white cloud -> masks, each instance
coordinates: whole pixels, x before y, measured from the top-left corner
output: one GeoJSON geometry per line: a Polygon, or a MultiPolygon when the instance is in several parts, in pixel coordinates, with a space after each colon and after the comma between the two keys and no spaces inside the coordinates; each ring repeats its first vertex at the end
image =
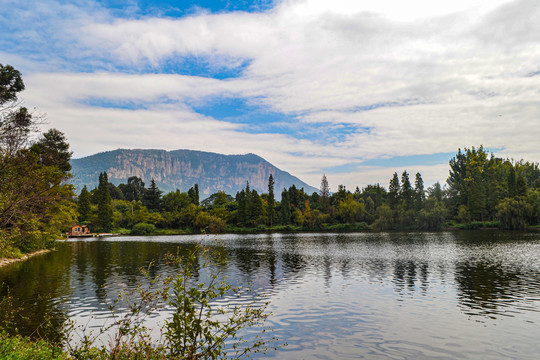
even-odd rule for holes
{"type": "Polygon", "coordinates": [[[335,0],[330,2],[323,0],[301,0],[299,1],[284,1],[281,6],[285,8],[287,12],[291,12],[298,16],[306,16],[315,17],[321,14],[330,13],[345,15],[368,12],[380,15],[393,20],[404,21],[409,21],[420,20],[426,18],[437,17],[465,11],[472,12],[479,14],[485,13],[508,1],[504,0],[493,0],[489,1],[481,0],[464,0],[444,1],[422,0],[407,0],[409,1],[383,0],[374,1],[366,0],[358,0],[354,1],[346,0],[335,0]]]}
{"type": "MultiPolygon", "coordinates": [[[[188,148],[229,153],[254,152],[317,186],[324,169],[386,156],[402,156],[455,151],[458,147],[483,145],[490,148],[503,149],[504,156],[540,161],[536,137],[539,132],[540,74],[540,54],[540,2],[533,0],[458,0],[450,2],[422,1],[347,1],[284,1],[266,13],[200,13],[179,19],[165,18],[116,19],[97,6],[85,10],[55,5],[61,14],[74,14],[68,22],[54,25],[60,34],[56,37],[72,47],[67,51],[77,58],[92,59],[102,71],[98,73],[35,72],[25,75],[27,101],[48,113],[51,123],[67,132],[78,156],[117,147],[188,148]],[[346,124],[358,128],[326,144],[315,137],[301,140],[285,134],[249,134],[241,126],[196,114],[191,107],[214,97],[243,98],[277,112],[295,115],[299,122],[291,125],[308,130],[315,126],[346,124]],[[241,77],[226,80],[158,73],[167,62],[181,63],[184,57],[199,58],[218,68],[233,68],[247,59],[249,63],[241,77]],[[101,99],[119,103],[145,104],[145,110],[123,110],[103,109],[85,105],[90,99],[101,99]],[[132,74],[149,68],[158,74],[132,74]]],[[[326,175],[350,187],[371,182],[387,183],[388,169],[363,169],[357,173],[326,175]]],[[[427,178],[444,181],[447,174],[443,165],[421,168],[430,174],[427,178]]],[[[40,9],[52,17],[54,13],[40,9]]]]}

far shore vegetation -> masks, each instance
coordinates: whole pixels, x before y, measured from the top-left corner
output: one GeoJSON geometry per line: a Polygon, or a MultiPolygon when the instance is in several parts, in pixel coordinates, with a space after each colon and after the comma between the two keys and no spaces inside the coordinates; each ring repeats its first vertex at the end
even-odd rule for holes
{"type": "Polygon", "coordinates": [[[340,184],[336,192],[331,194],[327,178],[323,175],[319,192],[308,194],[294,186],[280,190],[280,201],[276,200],[272,174],[268,180],[268,191],[260,194],[248,184],[233,196],[220,191],[201,201],[197,184],[184,193],[179,190],[163,194],[152,179],[148,187],[139,177],[131,177],[117,186],[108,182],[106,173],[100,174],[98,187],[89,191],[85,185],[77,199],[78,220],[95,231],[137,235],[153,235],[211,233],[244,233],[322,231],[338,232],[398,230],[403,231],[423,230],[497,228],[513,230],[536,228],[540,220],[540,170],[537,163],[496,158],[481,147],[461,150],[449,161],[450,173],[444,187],[438,182],[426,189],[420,172],[412,177],[407,171],[393,174],[387,187],[376,184],[350,190],[340,184]]]}

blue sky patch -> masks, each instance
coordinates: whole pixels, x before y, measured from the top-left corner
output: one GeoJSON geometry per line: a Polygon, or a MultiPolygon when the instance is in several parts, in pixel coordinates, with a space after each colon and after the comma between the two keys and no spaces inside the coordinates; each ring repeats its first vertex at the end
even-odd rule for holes
{"type": "Polygon", "coordinates": [[[218,79],[222,80],[232,78],[237,78],[242,76],[244,71],[250,64],[252,60],[244,59],[238,59],[225,57],[199,56],[192,56],[186,56],[171,58],[162,65],[160,69],[160,73],[171,74],[177,74],[218,79]]]}
{"type": "Polygon", "coordinates": [[[238,11],[249,12],[261,12],[271,8],[275,5],[273,0],[237,0],[233,1],[227,0],[203,0],[197,1],[169,0],[136,1],[114,0],[101,0],[98,4],[112,11],[114,15],[121,17],[144,17],[148,16],[171,17],[181,17],[202,12],[218,13],[238,11]]]}
{"type": "Polygon", "coordinates": [[[136,102],[132,101],[127,101],[110,99],[98,98],[90,98],[78,102],[80,103],[89,106],[93,107],[108,108],[130,110],[136,110],[147,109],[147,106],[143,103],[139,101],[136,102]]]}
{"type": "Polygon", "coordinates": [[[439,153],[423,155],[397,156],[385,159],[383,158],[369,160],[362,162],[361,166],[369,166],[392,167],[401,167],[421,165],[430,165],[447,164],[450,159],[455,156],[455,152],[448,153],[439,153]]]}
{"type": "Polygon", "coordinates": [[[307,124],[299,122],[297,115],[289,115],[269,110],[262,105],[257,104],[257,99],[217,97],[206,101],[202,104],[192,105],[193,110],[200,114],[211,117],[218,120],[245,125],[242,130],[247,133],[255,134],[268,133],[288,135],[298,139],[309,139],[322,145],[344,142],[349,135],[369,132],[371,129],[367,127],[361,127],[348,123],[311,123],[307,124]]]}

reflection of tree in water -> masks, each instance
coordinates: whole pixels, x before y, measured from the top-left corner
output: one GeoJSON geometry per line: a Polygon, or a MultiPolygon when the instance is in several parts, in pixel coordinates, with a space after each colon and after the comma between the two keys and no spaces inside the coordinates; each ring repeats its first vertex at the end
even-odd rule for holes
{"type": "Polygon", "coordinates": [[[512,269],[506,268],[498,264],[483,262],[468,262],[459,264],[456,268],[455,273],[455,277],[457,285],[457,294],[460,305],[468,315],[507,315],[507,311],[504,308],[510,305],[515,306],[515,302],[520,302],[520,308],[524,309],[528,307],[530,310],[537,311],[532,303],[527,304],[529,298],[537,299],[540,294],[540,274],[535,274],[526,270],[516,267],[512,269]]]}
{"type": "Polygon", "coordinates": [[[417,260],[403,260],[399,259],[394,262],[394,267],[393,282],[395,286],[395,291],[401,294],[408,292],[413,293],[416,289],[416,282],[420,281],[420,288],[424,294],[427,290],[429,285],[428,279],[429,269],[427,262],[420,262],[417,260]]]}
{"type": "Polygon", "coordinates": [[[44,338],[54,342],[62,340],[57,329],[61,328],[67,317],[61,301],[66,299],[72,291],[70,285],[70,247],[60,244],[55,251],[44,255],[40,255],[19,263],[14,264],[2,269],[0,273],[0,323],[7,324],[5,316],[14,318],[17,322],[16,326],[19,334],[36,338],[44,338]],[[12,302],[7,299],[8,294],[12,297],[12,302]]]}

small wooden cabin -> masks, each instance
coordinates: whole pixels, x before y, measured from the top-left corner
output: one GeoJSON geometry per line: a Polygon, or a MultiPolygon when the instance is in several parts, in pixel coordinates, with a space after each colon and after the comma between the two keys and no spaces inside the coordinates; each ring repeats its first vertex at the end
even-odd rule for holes
{"type": "Polygon", "coordinates": [[[88,226],[84,225],[75,224],[70,227],[70,229],[67,233],[68,237],[82,237],[90,236],[94,235],[90,232],[88,226]]]}

